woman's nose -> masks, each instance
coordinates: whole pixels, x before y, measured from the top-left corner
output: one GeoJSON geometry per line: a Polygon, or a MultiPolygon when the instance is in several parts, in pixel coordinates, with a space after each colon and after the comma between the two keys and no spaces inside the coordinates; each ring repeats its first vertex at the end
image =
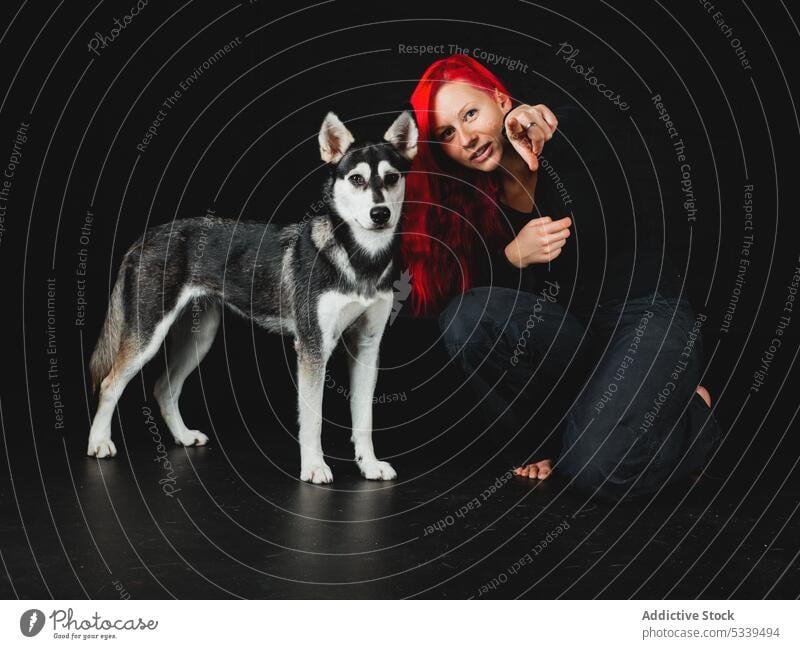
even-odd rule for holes
{"type": "Polygon", "coordinates": [[[477,137],[469,128],[461,127],[458,131],[459,135],[459,139],[460,145],[466,149],[468,149],[475,145],[477,141],[477,137]]]}

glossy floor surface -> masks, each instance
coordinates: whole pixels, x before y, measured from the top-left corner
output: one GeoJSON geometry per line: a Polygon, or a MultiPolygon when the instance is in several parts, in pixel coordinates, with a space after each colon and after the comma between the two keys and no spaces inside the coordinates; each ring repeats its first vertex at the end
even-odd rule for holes
{"type": "Polygon", "coordinates": [[[8,457],[12,480],[3,479],[0,594],[4,597],[47,598],[229,598],[459,598],[478,597],[527,598],[797,597],[800,592],[796,559],[800,545],[797,479],[754,480],[751,475],[708,475],[696,483],[667,489],[655,499],[615,506],[594,503],[567,488],[557,472],[543,483],[508,476],[511,460],[501,455],[481,468],[474,454],[439,469],[395,460],[400,479],[390,484],[363,481],[351,461],[333,460],[334,485],[318,486],[298,482],[293,445],[264,456],[243,438],[194,450],[167,445],[165,455],[145,436],[117,441],[121,453],[114,461],[97,461],[60,442],[41,455],[38,463],[8,457]]]}

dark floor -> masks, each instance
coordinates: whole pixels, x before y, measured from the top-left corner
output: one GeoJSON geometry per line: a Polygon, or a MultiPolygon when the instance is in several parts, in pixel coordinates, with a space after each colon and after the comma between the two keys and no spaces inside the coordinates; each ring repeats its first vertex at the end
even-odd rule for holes
{"type": "Polygon", "coordinates": [[[8,459],[12,480],[2,483],[2,573],[0,596],[32,598],[167,598],[291,598],[518,597],[543,598],[725,598],[798,597],[800,576],[796,559],[800,543],[798,479],[788,459],[784,471],[759,477],[751,465],[730,476],[706,477],[693,486],[669,487],[657,500],[619,506],[588,504],[582,496],[564,488],[557,475],[542,484],[505,476],[510,461],[503,456],[481,468],[474,454],[440,468],[402,457],[392,459],[401,477],[393,484],[361,481],[352,462],[332,460],[335,485],[322,487],[298,482],[294,446],[286,444],[269,454],[243,436],[195,450],[168,446],[168,465],[150,436],[129,432],[124,441],[115,430],[120,455],[113,462],[83,458],[78,444],[52,443],[46,453],[37,439],[40,463],[29,463],[34,446],[17,445],[8,459]]]}
{"type": "MultiPolygon", "coordinates": [[[[186,384],[181,402],[185,421],[210,435],[209,447],[188,449],[174,446],[150,391],[164,361],[157,357],[129,387],[120,402],[113,430],[119,457],[101,462],[84,456],[93,407],[78,356],[61,373],[65,429],[56,431],[50,382],[42,371],[21,382],[5,381],[0,407],[0,597],[47,598],[286,598],[597,598],[794,598],[800,595],[800,473],[799,430],[791,413],[769,413],[752,399],[744,410],[727,393],[718,398],[725,439],[700,482],[666,486],[656,498],[617,506],[594,503],[564,484],[557,471],[542,484],[510,476],[508,470],[539,450],[532,430],[515,435],[485,429],[474,409],[475,401],[422,322],[413,330],[388,329],[374,407],[376,452],[397,468],[399,480],[385,484],[362,480],[352,462],[344,359],[333,358],[325,396],[324,446],[336,480],[330,487],[300,483],[290,340],[261,335],[254,356],[248,322],[226,318],[225,335],[186,384]],[[424,367],[406,360],[419,357],[424,367]]],[[[31,367],[46,367],[45,357],[27,359],[31,367]]]]}

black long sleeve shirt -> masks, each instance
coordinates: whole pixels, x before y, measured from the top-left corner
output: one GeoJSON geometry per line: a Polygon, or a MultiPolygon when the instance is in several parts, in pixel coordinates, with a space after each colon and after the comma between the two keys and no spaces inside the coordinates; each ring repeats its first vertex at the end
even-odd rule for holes
{"type": "Polygon", "coordinates": [[[507,239],[477,260],[475,285],[495,285],[538,293],[547,287],[546,281],[558,284],[558,301],[573,312],[590,310],[599,302],[625,299],[659,292],[663,295],[677,295],[681,278],[665,254],[661,207],[653,189],[645,186],[641,166],[648,163],[644,149],[639,150],[632,125],[626,133],[623,117],[618,130],[603,130],[576,106],[553,106],[560,124],[553,138],[545,145],[537,176],[533,211],[527,214],[501,204],[501,217],[507,230],[507,239]],[[554,221],[569,215],[572,219],[571,235],[559,256],[549,264],[534,264],[521,270],[514,267],[505,256],[504,248],[528,221],[541,216],[550,216],[554,221]]]}

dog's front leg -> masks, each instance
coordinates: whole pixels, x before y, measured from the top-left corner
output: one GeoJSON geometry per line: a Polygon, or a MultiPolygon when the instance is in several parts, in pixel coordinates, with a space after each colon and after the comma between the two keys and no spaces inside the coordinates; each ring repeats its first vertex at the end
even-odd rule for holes
{"type": "Polygon", "coordinates": [[[373,399],[377,380],[379,348],[382,335],[391,307],[391,299],[380,301],[365,312],[364,325],[359,327],[351,334],[349,354],[352,430],[352,439],[355,449],[355,459],[363,476],[368,479],[389,480],[396,478],[396,472],[389,463],[377,460],[372,443],[373,413],[373,399]]]}
{"type": "Polygon", "coordinates": [[[323,394],[325,374],[325,362],[321,359],[313,358],[301,351],[298,355],[298,396],[299,418],[299,439],[301,459],[301,480],[318,484],[333,482],[333,477],[330,467],[325,463],[321,443],[323,394]]]}

